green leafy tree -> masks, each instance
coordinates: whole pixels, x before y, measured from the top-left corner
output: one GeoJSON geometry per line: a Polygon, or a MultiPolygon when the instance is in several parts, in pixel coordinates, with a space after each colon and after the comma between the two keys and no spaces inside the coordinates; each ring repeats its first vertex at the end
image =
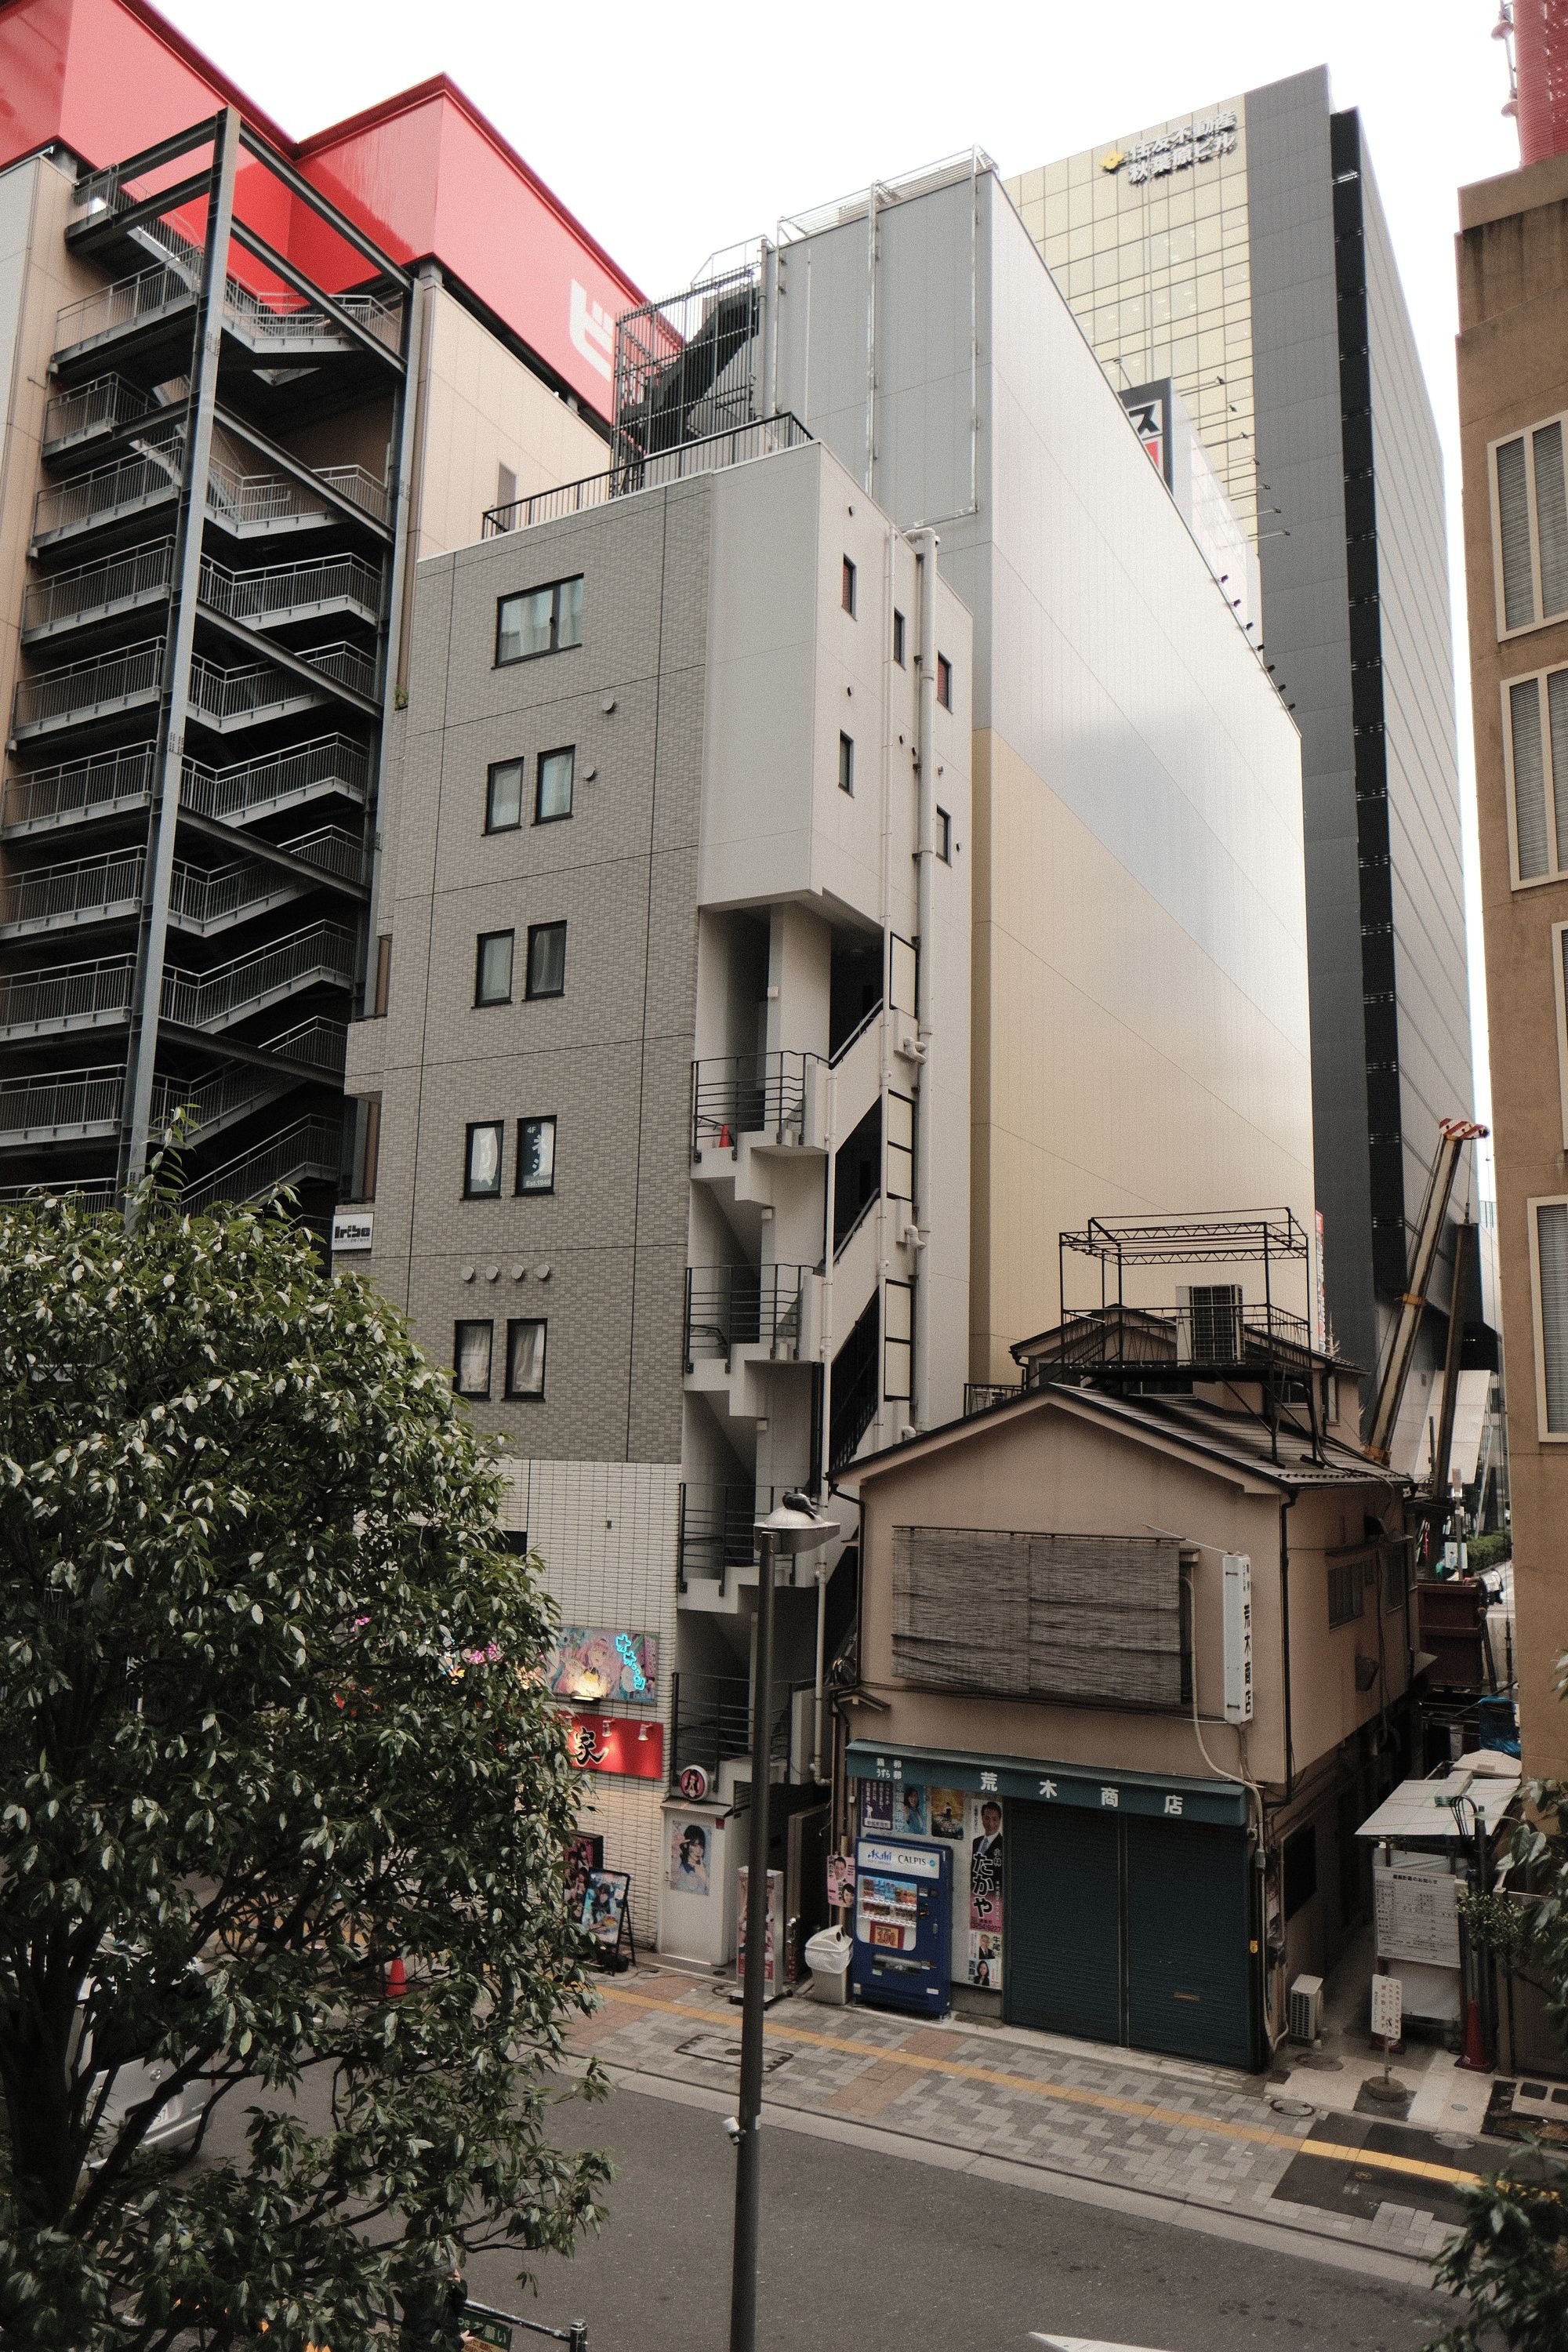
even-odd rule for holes
{"type": "MultiPolygon", "coordinates": [[[[1436,2283],[1468,2302],[1468,2318],[1436,2341],[1431,2352],[1562,2352],[1568,2344],[1568,2168],[1559,2151],[1526,2142],[1514,2161],[1489,2176],[1467,2195],[1465,2222],[1436,2263],[1436,2283]]],[[[1483,1894],[1467,1898],[1464,1916],[1472,1939],[1504,1965],[1528,1973],[1548,1994],[1548,2011],[1561,2034],[1568,2030],[1568,1785],[1535,1782],[1529,1786],[1531,1816],[1513,1837],[1512,1858],[1530,1897],[1483,1894]]]]}
{"type": "Polygon", "coordinates": [[[499,1548],[495,1478],[445,1381],[424,1362],[402,1322],[360,1278],[324,1279],[309,1237],[278,1210],[184,1218],[168,1193],[147,1198],[136,1231],[66,1202],[0,1211],[0,2340],[18,2352],[155,2352],[167,2346],[359,2348],[403,2315],[440,2308],[447,2275],[481,2245],[565,2252],[597,2217],[603,2159],[553,2149],[547,2136],[564,2026],[589,2000],[579,1934],[563,1916],[561,1849],[574,1822],[577,1779],[536,1672],[552,1628],[536,1567],[499,1548]],[[154,2111],[178,2090],[212,2098],[197,2162],[180,2168],[144,2144],[154,2111]],[[139,2066],[162,2069],[150,2095],[114,2095],[139,2066]],[[385,1997],[392,1961],[405,1964],[407,1994],[385,1997]]]}

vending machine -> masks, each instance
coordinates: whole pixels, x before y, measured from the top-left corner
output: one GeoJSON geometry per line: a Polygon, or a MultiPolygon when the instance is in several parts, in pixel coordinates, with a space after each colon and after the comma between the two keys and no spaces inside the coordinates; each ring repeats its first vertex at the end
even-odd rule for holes
{"type": "Polygon", "coordinates": [[[951,1853],[942,1847],[863,1837],[858,1842],[855,1921],[851,1977],[855,1996],[873,2005],[897,2008],[933,2017],[944,2014],[950,2007],[951,1952],[951,1853]]]}

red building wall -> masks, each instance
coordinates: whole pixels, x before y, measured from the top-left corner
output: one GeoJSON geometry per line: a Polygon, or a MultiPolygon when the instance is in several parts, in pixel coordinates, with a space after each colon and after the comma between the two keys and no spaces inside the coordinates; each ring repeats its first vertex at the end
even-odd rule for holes
{"type": "MultiPolygon", "coordinates": [[[[95,166],[106,166],[234,102],[256,129],[397,261],[435,257],[602,416],[611,414],[610,332],[615,315],[644,299],[638,289],[456,87],[442,76],[297,144],[142,0],[0,0],[0,167],[56,141],[95,166]]],[[[329,285],[353,283],[363,266],[318,219],[257,167],[241,176],[240,210],[263,236],[329,285]]]]}
{"type": "Polygon", "coordinates": [[[1513,11],[1518,120],[1522,163],[1528,165],[1568,150],[1568,0],[1514,0],[1513,11]]]}

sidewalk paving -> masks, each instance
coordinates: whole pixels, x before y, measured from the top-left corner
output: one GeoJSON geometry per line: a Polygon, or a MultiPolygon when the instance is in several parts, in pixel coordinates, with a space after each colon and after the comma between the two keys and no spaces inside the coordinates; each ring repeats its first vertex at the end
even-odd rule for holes
{"type": "MultiPolygon", "coordinates": [[[[1380,2067],[1369,2059],[1331,2072],[1296,2068],[1283,2084],[955,2017],[937,2024],[856,2007],[840,2010],[797,1997],[776,2003],[766,2017],[766,2104],[827,2117],[1425,2261],[1439,2252],[1460,2215],[1463,2189],[1508,2157],[1508,2144],[1479,2137],[1468,2117],[1484,2118],[1491,2078],[1457,2073],[1445,2053],[1434,2053],[1423,2074],[1412,2126],[1354,2110],[1363,2080],[1380,2067]]],[[[741,2014],[730,1999],[731,1982],[651,1964],[605,1984],[603,2003],[573,2034],[574,2047],[619,2070],[708,2090],[734,2087],[741,2014]]]]}

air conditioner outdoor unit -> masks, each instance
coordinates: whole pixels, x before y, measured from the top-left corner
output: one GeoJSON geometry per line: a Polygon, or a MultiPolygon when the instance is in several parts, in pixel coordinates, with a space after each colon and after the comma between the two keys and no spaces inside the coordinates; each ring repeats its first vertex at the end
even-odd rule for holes
{"type": "Polygon", "coordinates": [[[1314,2042],[1321,2033],[1323,1979],[1320,1977],[1302,1974],[1296,1979],[1289,1988],[1288,2033],[1290,2041],[1307,2043],[1314,2042]]]}

